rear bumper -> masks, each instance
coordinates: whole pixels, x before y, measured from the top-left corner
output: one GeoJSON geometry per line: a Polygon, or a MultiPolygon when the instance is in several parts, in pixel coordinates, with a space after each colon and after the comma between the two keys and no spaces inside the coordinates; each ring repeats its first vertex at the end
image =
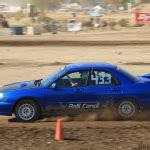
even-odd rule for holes
{"type": "Polygon", "coordinates": [[[12,115],[12,111],[13,105],[7,102],[0,102],[0,115],[4,115],[11,116],[12,115]]]}

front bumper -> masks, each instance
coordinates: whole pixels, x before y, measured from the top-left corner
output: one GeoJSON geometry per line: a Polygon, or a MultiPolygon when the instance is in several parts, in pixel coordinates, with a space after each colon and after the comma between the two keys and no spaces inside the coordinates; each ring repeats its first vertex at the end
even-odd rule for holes
{"type": "Polygon", "coordinates": [[[13,105],[12,104],[7,102],[2,102],[1,100],[0,105],[0,115],[4,115],[11,116],[12,114],[13,105]]]}

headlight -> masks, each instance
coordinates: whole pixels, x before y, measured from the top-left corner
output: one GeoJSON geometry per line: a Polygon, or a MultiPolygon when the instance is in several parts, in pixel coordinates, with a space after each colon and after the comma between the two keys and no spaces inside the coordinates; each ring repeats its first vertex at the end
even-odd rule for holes
{"type": "Polygon", "coordinates": [[[4,95],[3,93],[0,93],[0,99],[3,99],[4,95]]]}
{"type": "Polygon", "coordinates": [[[0,100],[5,101],[7,100],[7,96],[6,98],[3,93],[0,93],[0,100]]]}

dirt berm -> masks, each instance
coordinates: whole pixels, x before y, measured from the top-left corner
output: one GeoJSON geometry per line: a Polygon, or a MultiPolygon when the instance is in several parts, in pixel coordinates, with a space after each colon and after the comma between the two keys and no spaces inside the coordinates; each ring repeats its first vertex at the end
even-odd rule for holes
{"type": "Polygon", "coordinates": [[[147,41],[132,40],[126,41],[128,40],[124,41],[80,41],[64,40],[65,41],[61,40],[1,40],[0,42],[0,46],[98,46],[103,45],[101,46],[116,45],[150,45],[150,41],[146,40],[147,41]]]}

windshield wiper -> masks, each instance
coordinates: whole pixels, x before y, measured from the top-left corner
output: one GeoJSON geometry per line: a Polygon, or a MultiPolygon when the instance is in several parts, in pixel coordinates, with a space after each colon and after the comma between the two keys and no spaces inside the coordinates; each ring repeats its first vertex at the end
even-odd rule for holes
{"type": "Polygon", "coordinates": [[[42,79],[38,79],[40,80],[35,80],[34,83],[35,86],[40,86],[41,84],[42,79]]]}

